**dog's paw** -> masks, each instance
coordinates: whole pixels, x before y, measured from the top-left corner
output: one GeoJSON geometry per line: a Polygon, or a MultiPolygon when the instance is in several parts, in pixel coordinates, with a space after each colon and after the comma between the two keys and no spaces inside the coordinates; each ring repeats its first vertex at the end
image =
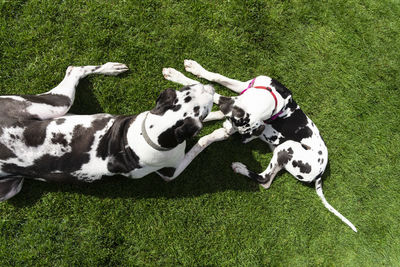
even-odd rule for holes
{"type": "Polygon", "coordinates": [[[221,128],[214,130],[214,132],[212,134],[214,140],[217,141],[221,141],[227,139],[229,136],[229,134],[225,128],[221,128]]]}
{"type": "Polygon", "coordinates": [[[209,136],[204,136],[200,138],[198,142],[199,146],[203,148],[208,147],[206,146],[210,145],[210,141],[208,137],[209,136]]]}
{"type": "Polygon", "coordinates": [[[184,64],[185,68],[186,71],[191,73],[197,76],[198,77],[203,78],[203,74],[205,71],[205,69],[199,64],[195,61],[191,60],[184,60],[184,64]]]}
{"type": "Polygon", "coordinates": [[[115,76],[120,74],[121,73],[128,71],[129,69],[125,64],[112,62],[108,62],[108,63],[102,65],[99,70],[100,73],[106,75],[115,76]]]}
{"type": "Polygon", "coordinates": [[[183,76],[183,74],[173,68],[163,68],[162,73],[165,79],[170,81],[179,83],[183,76]]]}
{"type": "Polygon", "coordinates": [[[248,171],[246,165],[245,165],[240,162],[233,162],[232,164],[232,168],[234,172],[239,174],[246,175],[247,175],[248,171]]]}
{"type": "Polygon", "coordinates": [[[270,188],[271,184],[272,183],[263,183],[265,184],[260,184],[263,188],[268,189],[270,188]]]}

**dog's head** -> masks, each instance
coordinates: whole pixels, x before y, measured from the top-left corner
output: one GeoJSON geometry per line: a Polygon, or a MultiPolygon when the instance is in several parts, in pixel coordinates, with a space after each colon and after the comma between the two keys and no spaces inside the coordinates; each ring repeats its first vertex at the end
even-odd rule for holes
{"type": "Polygon", "coordinates": [[[158,141],[163,147],[170,148],[174,147],[178,144],[182,143],[183,141],[196,135],[202,129],[202,122],[206,116],[210,113],[213,103],[213,99],[214,91],[213,87],[209,85],[195,84],[196,85],[186,86],[178,91],[171,89],[164,90],[159,96],[156,101],[156,107],[151,110],[151,113],[157,115],[162,116],[163,121],[172,125],[162,132],[158,137],[158,141]]]}
{"type": "Polygon", "coordinates": [[[274,109],[274,100],[267,97],[269,96],[260,90],[251,90],[245,94],[235,97],[218,96],[217,103],[227,119],[231,122],[233,126],[243,138],[243,142],[245,142],[253,137],[257,137],[261,135],[265,128],[264,120],[269,118],[274,109]]]}

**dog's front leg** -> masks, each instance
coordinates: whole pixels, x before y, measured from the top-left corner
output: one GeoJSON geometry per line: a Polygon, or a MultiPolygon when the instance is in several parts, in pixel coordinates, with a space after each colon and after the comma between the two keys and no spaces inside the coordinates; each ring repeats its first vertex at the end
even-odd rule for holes
{"type": "Polygon", "coordinates": [[[211,144],[217,141],[221,141],[225,140],[235,132],[232,129],[220,128],[208,135],[201,137],[197,143],[192,147],[190,151],[185,154],[184,158],[175,169],[173,173],[171,168],[167,168],[172,175],[173,176],[169,176],[164,172],[158,171],[157,174],[161,176],[165,181],[171,181],[181,174],[197,155],[198,155],[207,147],[211,144]]]}
{"type": "Polygon", "coordinates": [[[213,111],[215,112],[210,112],[207,116],[203,121],[204,122],[212,121],[217,120],[221,120],[225,118],[225,116],[222,111],[213,111]]]}

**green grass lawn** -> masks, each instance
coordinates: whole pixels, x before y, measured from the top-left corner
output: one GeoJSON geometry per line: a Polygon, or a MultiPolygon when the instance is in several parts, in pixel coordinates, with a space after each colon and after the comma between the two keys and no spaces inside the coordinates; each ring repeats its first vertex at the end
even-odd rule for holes
{"type": "MultiPolygon", "coordinates": [[[[240,80],[247,80],[262,74],[276,78],[293,91],[294,98],[319,128],[328,146],[330,161],[325,175],[324,190],[327,200],[356,226],[360,232],[355,233],[322,205],[313,188],[300,183],[284,171],[275,181],[269,190],[263,190],[244,176],[234,174],[230,167],[232,161],[241,161],[257,172],[264,171],[272,157],[266,145],[256,140],[243,146],[237,137],[213,145],[200,155],[180,177],[171,183],[165,183],[155,174],[136,181],[117,176],[94,184],[72,185],[49,184],[36,181],[26,181],[20,194],[8,202],[0,203],[0,265],[59,265],[63,266],[138,265],[228,265],[255,266],[259,265],[310,266],[400,266],[400,119],[400,2],[395,0],[368,1],[215,1],[211,0],[193,1],[78,1],[74,0],[44,1],[0,0],[0,94],[37,94],[49,90],[62,80],[67,66],[97,64],[113,61],[127,64],[131,71],[119,77],[90,76],[81,83],[72,112],[82,114],[105,112],[116,114],[135,114],[152,108],[159,93],[167,87],[178,89],[178,85],[165,81],[161,73],[162,67],[173,67],[183,72],[183,59],[195,59],[206,68],[240,80]]],[[[218,122],[209,124],[201,131],[202,136],[222,125],[218,122]]],[[[219,86],[215,87],[220,94],[232,94],[219,86]]]]}

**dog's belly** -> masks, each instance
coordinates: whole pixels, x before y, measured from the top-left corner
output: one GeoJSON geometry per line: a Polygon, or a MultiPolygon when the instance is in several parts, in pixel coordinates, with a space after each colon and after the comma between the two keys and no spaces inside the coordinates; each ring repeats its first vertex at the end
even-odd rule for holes
{"type": "Polygon", "coordinates": [[[110,173],[107,168],[108,159],[98,157],[97,148],[101,139],[112,125],[114,120],[113,116],[106,114],[98,114],[89,116],[67,116],[52,120],[41,121],[37,120],[18,122],[0,128],[0,170],[3,175],[13,175],[34,178],[43,178],[47,180],[66,181],[80,180],[89,181],[100,179],[102,175],[109,175],[110,173]]]}

